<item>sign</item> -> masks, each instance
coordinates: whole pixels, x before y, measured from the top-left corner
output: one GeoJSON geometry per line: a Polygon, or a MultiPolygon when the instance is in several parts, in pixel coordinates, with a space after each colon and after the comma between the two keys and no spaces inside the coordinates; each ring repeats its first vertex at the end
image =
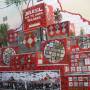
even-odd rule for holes
{"type": "Polygon", "coordinates": [[[23,26],[24,28],[24,32],[28,32],[32,30],[34,30],[41,27],[44,27],[53,23],[54,21],[54,17],[53,10],[52,6],[44,4],[45,3],[41,3],[41,4],[36,5],[29,8],[23,11],[23,18],[24,22],[23,26]]]}
{"type": "Polygon", "coordinates": [[[31,34],[27,34],[24,36],[23,45],[24,43],[26,47],[30,48],[35,47],[35,43],[37,42],[37,37],[33,34],[35,33],[29,33],[31,34]]]}
{"type": "Polygon", "coordinates": [[[12,56],[16,54],[15,50],[12,48],[6,48],[3,53],[3,63],[7,65],[10,64],[10,60],[12,56]]]}
{"type": "Polygon", "coordinates": [[[65,55],[65,49],[62,43],[56,40],[51,42],[50,42],[45,46],[44,55],[49,61],[49,62],[56,63],[63,60],[63,59],[65,55]]]}
{"type": "Polygon", "coordinates": [[[61,89],[61,84],[60,86],[61,81],[60,76],[59,78],[60,74],[59,71],[54,71],[56,70],[52,71],[45,71],[41,70],[43,71],[39,70],[41,71],[28,71],[30,72],[25,71],[19,72],[21,71],[17,72],[0,72],[1,79],[1,83],[0,81],[1,84],[2,82],[1,87],[3,90],[7,89],[11,89],[12,87],[12,89],[17,88],[19,90],[52,90],[53,87],[53,90],[58,89],[56,90],[61,90],[60,87],[61,89]]]}
{"type": "Polygon", "coordinates": [[[69,84],[69,88],[73,87],[72,88],[72,90],[76,90],[77,88],[77,87],[81,90],[83,87],[84,90],[88,90],[88,88],[85,88],[89,86],[89,75],[85,76],[86,75],[80,76],[81,75],[77,76],[72,76],[68,77],[69,84]]]}
{"type": "Polygon", "coordinates": [[[86,35],[80,36],[78,39],[78,44],[81,49],[90,49],[90,34],[88,34],[86,35]]]}
{"type": "Polygon", "coordinates": [[[85,65],[90,65],[90,58],[86,58],[85,61],[85,65]]]}
{"type": "Polygon", "coordinates": [[[48,32],[48,36],[52,36],[50,37],[59,35],[62,36],[60,35],[65,36],[63,35],[71,36],[75,34],[75,29],[74,24],[70,23],[69,21],[65,21],[65,22],[54,24],[48,26],[47,28],[48,32]]]}
{"type": "Polygon", "coordinates": [[[1,53],[0,61],[1,59],[0,63],[1,67],[5,66],[9,66],[11,61],[11,59],[16,53],[17,55],[18,49],[18,47],[5,47],[0,49],[2,50],[0,51],[1,53]]]}
{"type": "Polygon", "coordinates": [[[18,32],[16,30],[12,29],[7,32],[8,34],[8,42],[10,43],[17,42],[18,32]]]}
{"type": "Polygon", "coordinates": [[[67,60],[66,62],[67,59],[66,58],[67,54],[66,49],[66,44],[65,46],[66,42],[66,39],[57,39],[55,40],[50,40],[43,43],[42,44],[42,48],[44,59],[44,63],[42,64],[59,64],[60,62],[60,64],[64,63],[64,60],[66,64],[67,60]]]}

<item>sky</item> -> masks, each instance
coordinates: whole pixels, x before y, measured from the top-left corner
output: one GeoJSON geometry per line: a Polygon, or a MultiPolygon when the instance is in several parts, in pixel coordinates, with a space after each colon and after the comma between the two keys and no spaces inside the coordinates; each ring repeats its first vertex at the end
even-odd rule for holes
{"type": "MultiPolygon", "coordinates": [[[[90,0],[60,0],[63,10],[65,10],[73,13],[77,13],[81,15],[83,15],[81,16],[89,21],[90,21],[90,8],[89,3],[90,5],[90,0]]],[[[10,28],[15,28],[20,26],[21,22],[21,17],[19,12],[16,6],[14,5],[13,5],[9,7],[4,9],[0,9],[0,23],[3,23],[3,17],[7,16],[8,18],[6,24],[7,22],[10,26],[10,28]]],[[[62,11],[63,17],[63,21],[66,21],[67,20],[72,22],[75,23],[76,27],[76,33],[79,34],[80,28],[84,28],[85,29],[85,33],[90,33],[90,24],[89,26],[87,22],[83,22],[81,18],[79,18],[81,17],[77,15],[73,15],[69,13],[63,12],[62,11]]],[[[58,5],[57,0],[45,0],[43,1],[53,6],[54,8],[55,9],[59,7],[59,3],[58,5]]],[[[4,1],[4,0],[0,0],[0,8],[7,6],[3,3],[4,1]]],[[[23,5],[22,9],[25,9],[26,7],[27,6],[23,5]]],[[[34,0],[34,4],[36,4],[36,0],[34,0]]]]}

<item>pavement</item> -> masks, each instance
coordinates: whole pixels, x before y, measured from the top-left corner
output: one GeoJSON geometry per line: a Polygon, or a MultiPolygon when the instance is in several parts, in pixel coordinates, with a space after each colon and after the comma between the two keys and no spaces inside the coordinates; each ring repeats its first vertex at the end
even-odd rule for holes
{"type": "MultiPolygon", "coordinates": [[[[14,89],[6,89],[0,88],[0,90],[16,90],[14,89]]],[[[40,89],[33,89],[36,90],[42,90],[40,89]]],[[[61,90],[59,89],[52,89],[55,90],[61,90]]],[[[45,90],[46,90],[46,89],[45,88],[45,90]]],[[[47,90],[48,90],[48,89],[47,88],[47,90]]],[[[49,88],[49,90],[50,90],[50,89],[49,88]]]]}
{"type": "Polygon", "coordinates": [[[0,88],[0,90],[16,90],[14,89],[6,89],[0,88]]]}

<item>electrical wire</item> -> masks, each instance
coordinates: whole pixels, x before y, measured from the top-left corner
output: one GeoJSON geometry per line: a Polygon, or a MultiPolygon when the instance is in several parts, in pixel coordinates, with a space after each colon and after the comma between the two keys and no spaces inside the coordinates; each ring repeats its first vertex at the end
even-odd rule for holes
{"type": "MultiPolygon", "coordinates": [[[[8,5],[4,7],[0,7],[0,9],[5,9],[11,6],[12,5],[14,4],[9,4],[11,5],[8,5]]],[[[16,30],[20,29],[22,27],[23,23],[23,21],[20,26],[16,28],[16,30]]],[[[29,0],[27,4],[27,9],[28,7],[31,0],[29,0]]],[[[5,3],[4,1],[3,3],[5,3]]],[[[0,0],[0,2],[1,2],[1,1],[0,0]]]]}
{"type": "MultiPolygon", "coordinates": [[[[21,24],[21,25],[15,29],[17,30],[21,28],[23,24],[23,20],[21,24]]],[[[27,4],[27,7],[26,10],[29,6],[29,4],[31,0],[29,0],[27,4]]]]}
{"type": "Polygon", "coordinates": [[[28,4],[27,5],[27,9],[29,5],[31,0],[29,0],[28,4]]]}
{"type": "MultiPolygon", "coordinates": [[[[59,0],[57,0],[58,3],[61,9],[61,11],[62,9],[63,11],[62,6],[59,0]]],[[[22,23],[16,30],[21,28],[23,24],[23,21],[22,23]]],[[[31,0],[29,0],[28,4],[27,5],[27,9],[28,7],[31,0]]]]}
{"type": "Polygon", "coordinates": [[[57,4],[58,3],[61,10],[62,11],[63,10],[60,0],[57,0],[57,4]]]}
{"type": "Polygon", "coordinates": [[[4,9],[9,7],[13,4],[11,4],[4,7],[1,7],[0,9],[4,9]]]}
{"type": "MultiPolygon", "coordinates": [[[[9,7],[13,4],[10,4],[4,7],[0,7],[0,9],[4,9],[9,7]]],[[[1,3],[5,3],[6,2],[0,1],[1,3]]]]}

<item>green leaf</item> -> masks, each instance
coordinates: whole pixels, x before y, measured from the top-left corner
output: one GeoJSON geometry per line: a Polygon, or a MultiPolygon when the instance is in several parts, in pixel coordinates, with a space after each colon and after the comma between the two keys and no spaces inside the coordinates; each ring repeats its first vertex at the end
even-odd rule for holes
{"type": "Polygon", "coordinates": [[[7,31],[9,27],[8,24],[0,24],[0,46],[6,46],[7,44],[7,31]]]}
{"type": "Polygon", "coordinates": [[[17,6],[18,6],[26,2],[28,0],[6,0],[5,2],[7,5],[14,4],[17,6]]]}

